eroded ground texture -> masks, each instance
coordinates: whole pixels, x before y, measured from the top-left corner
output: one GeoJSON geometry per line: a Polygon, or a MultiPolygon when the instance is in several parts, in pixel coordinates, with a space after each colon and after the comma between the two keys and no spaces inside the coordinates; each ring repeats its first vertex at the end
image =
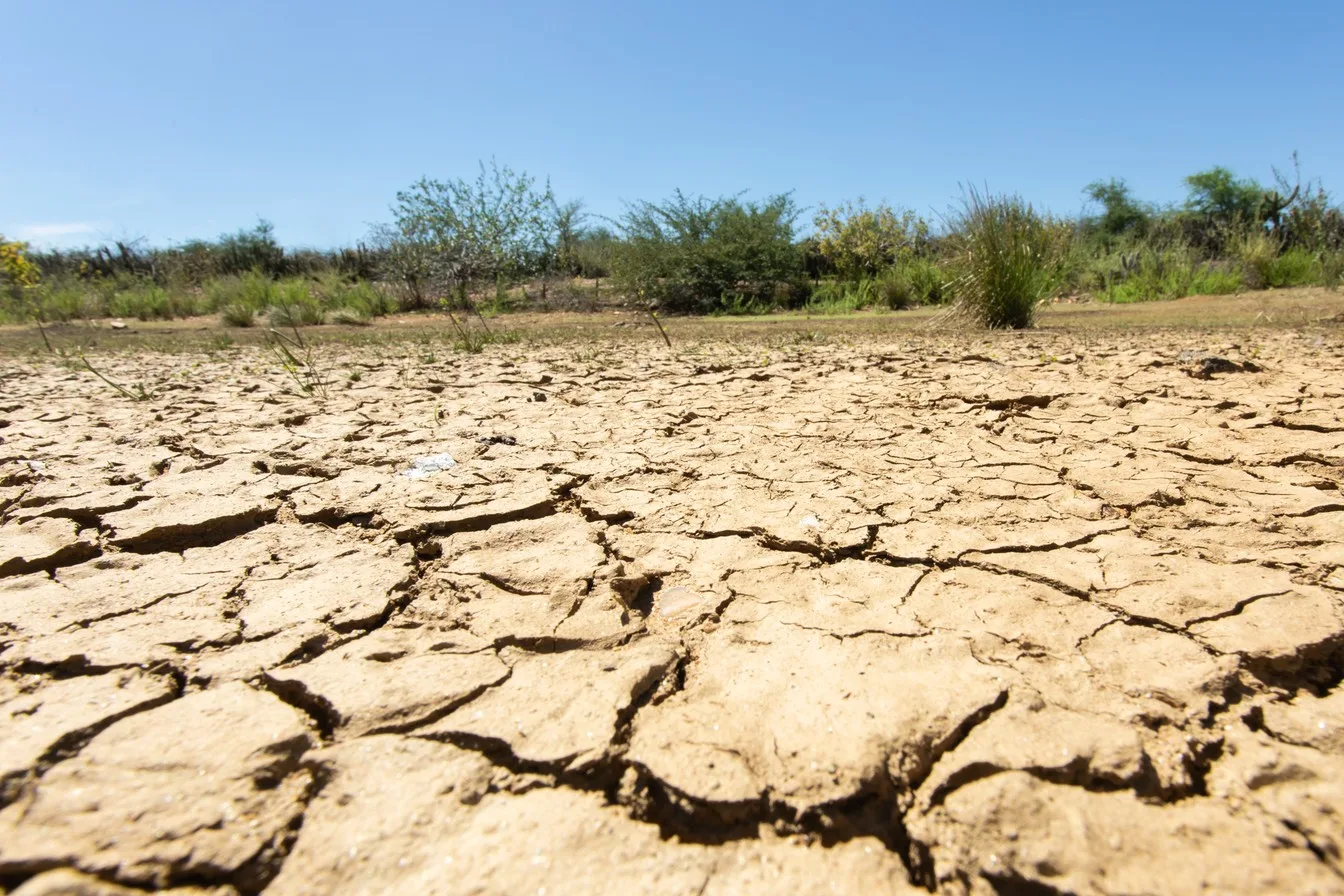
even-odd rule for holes
{"type": "Polygon", "coordinates": [[[109,377],[155,384],[153,401],[126,401],[86,372],[5,360],[0,405],[0,884],[20,894],[448,892],[453,893],[1344,892],[1344,351],[1338,331],[1228,335],[912,337],[881,345],[495,350],[475,358],[328,348],[318,354],[334,384],[326,402],[293,394],[262,354],[104,359],[109,377]],[[457,466],[405,476],[418,459],[447,453],[457,466]]]}

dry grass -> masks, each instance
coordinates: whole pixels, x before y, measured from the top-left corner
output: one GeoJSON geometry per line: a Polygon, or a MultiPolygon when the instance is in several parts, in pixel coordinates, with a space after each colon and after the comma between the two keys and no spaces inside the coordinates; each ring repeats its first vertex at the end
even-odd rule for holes
{"type": "MultiPolygon", "coordinates": [[[[1121,305],[1097,302],[1057,303],[1044,306],[1038,314],[1037,328],[1046,331],[1185,328],[1208,329],[1255,327],[1296,328],[1307,326],[1339,327],[1344,318],[1344,293],[1316,287],[1260,291],[1232,296],[1199,296],[1170,301],[1121,305]]],[[[818,316],[797,312],[741,317],[670,317],[662,320],[674,345],[703,342],[758,344],[852,338],[880,338],[884,335],[938,327],[939,308],[920,308],[897,312],[877,311],[818,316]]],[[[66,324],[48,328],[52,341],[90,352],[127,351],[193,352],[266,343],[265,331],[224,327],[216,316],[180,320],[135,322],[122,331],[99,324],[66,324]]],[[[636,311],[607,310],[593,313],[565,312],[512,314],[496,319],[495,328],[509,331],[514,351],[529,344],[663,344],[649,316],[636,311]]],[[[371,327],[333,324],[305,328],[305,337],[312,342],[363,345],[421,343],[449,349],[457,334],[446,314],[402,314],[377,319],[371,327]]],[[[22,355],[45,350],[36,327],[13,325],[0,327],[0,355],[22,355]]]]}

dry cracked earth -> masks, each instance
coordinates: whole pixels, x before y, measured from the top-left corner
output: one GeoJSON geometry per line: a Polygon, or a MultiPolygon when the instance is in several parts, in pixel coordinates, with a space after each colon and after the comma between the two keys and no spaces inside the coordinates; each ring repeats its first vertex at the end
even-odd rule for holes
{"type": "Polygon", "coordinates": [[[261,355],[107,358],[109,376],[158,382],[153,401],[125,401],[87,374],[10,359],[0,363],[0,886],[17,894],[252,893],[1067,893],[1344,892],[1344,339],[1327,333],[1012,335],[773,349],[541,349],[432,362],[340,347],[322,350],[337,385],[325,402],[289,393],[261,355]],[[411,477],[417,459],[446,453],[457,465],[411,477]]]}

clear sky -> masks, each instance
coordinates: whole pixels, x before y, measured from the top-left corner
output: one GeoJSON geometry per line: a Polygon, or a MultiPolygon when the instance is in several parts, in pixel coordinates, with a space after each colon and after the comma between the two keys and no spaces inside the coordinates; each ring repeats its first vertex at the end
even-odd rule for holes
{"type": "Polygon", "coordinates": [[[1083,185],[1100,177],[1125,176],[1142,199],[1180,200],[1183,175],[1218,164],[1265,181],[1298,150],[1306,173],[1344,191],[1344,3],[1339,0],[1129,0],[1125,2],[998,0],[905,3],[684,0],[673,2],[519,2],[164,0],[0,0],[0,232],[50,247],[142,236],[157,245],[216,235],[269,218],[283,244],[327,247],[354,243],[388,213],[395,192],[421,177],[472,176],[481,157],[550,178],[560,198],[582,198],[596,214],[618,214],[623,199],[662,198],[675,188],[711,195],[792,191],[804,207],[863,195],[931,214],[946,210],[965,181],[1015,193],[1059,213],[1080,211],[1083,185]]]}

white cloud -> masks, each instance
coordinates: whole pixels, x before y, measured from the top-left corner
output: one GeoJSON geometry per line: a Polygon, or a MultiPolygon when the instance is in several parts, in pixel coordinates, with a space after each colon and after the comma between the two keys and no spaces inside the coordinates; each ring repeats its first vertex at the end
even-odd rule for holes
{"type": "Polygon", "coordinates": [[[59,223],[32,224],[19,226],[16,237],[25,241],[38,241],[56,239],[91,234],[99,229],[97,225],[89,222],[63,222],[59,223]]]}

